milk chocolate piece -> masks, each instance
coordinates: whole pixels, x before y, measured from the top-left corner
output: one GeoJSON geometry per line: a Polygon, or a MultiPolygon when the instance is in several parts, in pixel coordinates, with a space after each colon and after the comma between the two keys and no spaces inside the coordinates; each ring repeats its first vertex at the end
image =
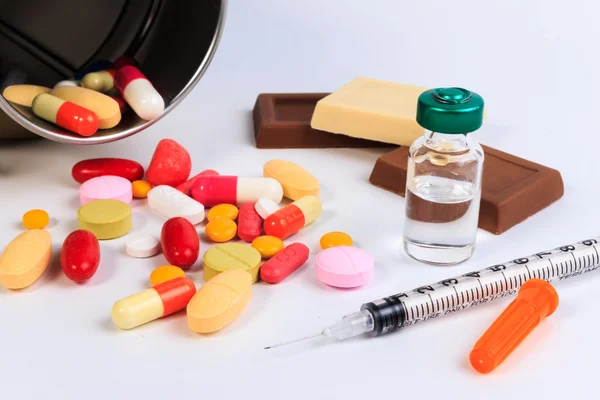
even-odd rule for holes
{"type": "Polygon", "coordinates": [[[299,94],[260,94],[256,101],[253,112],[254,131],[257,148],[266,149],[297,148],[375,148],[398,147],[395,145],[351,137],[346,135],[329,133],[311,128],[310,123],[317,102],[330,93],[301,93],[299,94]]]}
{"type": "MultiPolygon", "coordinates": [[[[550,168],[509,154],[486,146],[482,146],[485,155],[482,182],[482,195],[479,216],[479,227],[494,234],[501,234],[545,208],[562,197],[564,193],[564,186],[560,172],[550,168]]],[[[404,196],[406,183],[408,156],[409,147],[401,147],[380,157],[377,161],[369,179],[372,184],[379,187],[404,196]]]]}

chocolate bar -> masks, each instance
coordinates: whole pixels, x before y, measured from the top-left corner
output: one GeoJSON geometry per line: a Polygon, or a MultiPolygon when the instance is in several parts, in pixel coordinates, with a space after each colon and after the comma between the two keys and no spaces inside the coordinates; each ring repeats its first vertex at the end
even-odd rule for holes
{"type": "MultiPolygon", "coordinates": [[[[482,192],[479,215],[479,227],[494,234],[501,234],[535,214],[561,198],[564,193],[564,185],[560,172],[550,168],[509,154],[486,146],[482,146],[485,156],[484,161],[482,183],[482,192]]],[[[405,195],[409,147],[401,147],[378,158],[369,180],[374,185],[403,196],[405,195]]]]}
{"type": "Polygon", "coordinates": [[[264,149],[301,148],[374,148],[397,147],[396,145],[352,137],[346,135],[329,133],[311,128],[310,122],[317,102],[330,93],[301,93],[299,94],[260,94],[256,101],[253,112],[253,118],[256,147],[264,149]]]}

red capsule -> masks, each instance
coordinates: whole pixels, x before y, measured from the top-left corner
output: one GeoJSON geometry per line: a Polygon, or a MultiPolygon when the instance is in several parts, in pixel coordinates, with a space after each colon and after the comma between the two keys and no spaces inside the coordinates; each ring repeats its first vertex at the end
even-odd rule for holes
{"type": "Polygon", "coordinates": [[[61,251],[61,263],[62,269],[66,276],[71,280],[79,283],[87,281],[96,273],[100,260],[100,248],[98,240],[92,232],[85,230],[76,230],[67,236],[63,243],[61,251]]]}
{"type": "Polygon", "coordinates": [[[260,269],[260,273],[261,279],[268,283],[274,284],[280,282],[305,263],[308,259],[310,251],[309,251],[308,247],[301,243],[294,243],[287,246],[281,251],[262,265],[260,269]]]}
{"type": "Polygon", "coordinates": [[[177,186],[176,189],[189,196],[193,195],[192,194],[192,189],[197,180],[202,176],[217,176],[220,174],[213,170],[205,170],[194,176],[194,177],[190,178],[185,182],[177,186]]]}
{"type": "Polygon", "coordinates": [[[72,177],[76,182],[81,183],[93,178],[101,176],[110,175],[122,177],[130,181],[141,180],[144,175],[144,168],[137,162],[130,160],[118,158],[95,158],[81,161],[75,164],[72,169],[72,177]]]}
{"type": "Polygon", "coordinates": [[[237,233],[238,237],[246,242],[251,243],[255,239],[261,235],[262,220],[256,211],[253,203],[245,203],[239,207],[238,222],[238,229],[237,233]]]}
{"type": "Polygon", "coordinates": [[[161,244],[163,253],[166,259],[171,264],[183,268],[187,268],[193,265],[198,258],[200,249],[199,236],[193,225],[186,219],[182,217],[175,217],[166,221],[162,228],[161,235],[161,244]]]}
{"type": "Polygon", "coordinates": [[[238,176],[216,176],[210,175],[200,177],[196,180],[192,188],[192,197],[206,207],[210,207],[221,204],[228,204],[237,205],[237,188],[238,176]]]}

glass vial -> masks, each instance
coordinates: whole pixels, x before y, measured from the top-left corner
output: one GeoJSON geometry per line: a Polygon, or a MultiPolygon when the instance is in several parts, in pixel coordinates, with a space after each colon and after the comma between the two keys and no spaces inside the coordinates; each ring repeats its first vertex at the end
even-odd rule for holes
{"type": "Polygon", "coordinates": [[[408,255],[422,262],[438,265],[453,265],[469,259],[475,250],[481,192],[481,180],[484,156],[481,146],[468,134],[480,128],[482,124],[484,104],[483,99],[477,94],[461,88],[441,88],[425,91],[419,98],[417,108],[417,122],[426,130],[424,135],[416,140],[410,147],[407,173],[404,235],[404,248],[408,255]]]}

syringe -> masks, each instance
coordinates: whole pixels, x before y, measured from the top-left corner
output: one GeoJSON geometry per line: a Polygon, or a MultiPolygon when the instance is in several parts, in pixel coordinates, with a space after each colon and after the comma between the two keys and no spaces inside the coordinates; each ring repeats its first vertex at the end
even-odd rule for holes
{"type": "Polygon", "coordinates": [[[264,348],[269,349],[308,339],[322,336],[331,337],[340,340],[366,333],[373,337],[394,331],[425,321],[460,311],[464,309],[517,293],[518,289],[529,279],[536,278],[548,281],[562,280],[596,270],[600,267],[600,257],[597,247],[599,237],[597,237],[514,260],[417,288],[361,305],[360,311],[345,316],[336,323],[313,335],[264,348]]]}

